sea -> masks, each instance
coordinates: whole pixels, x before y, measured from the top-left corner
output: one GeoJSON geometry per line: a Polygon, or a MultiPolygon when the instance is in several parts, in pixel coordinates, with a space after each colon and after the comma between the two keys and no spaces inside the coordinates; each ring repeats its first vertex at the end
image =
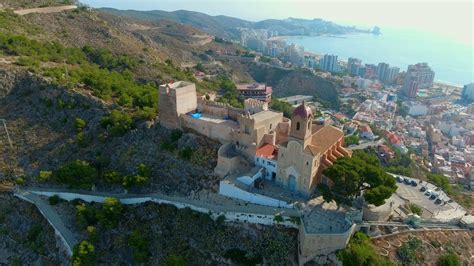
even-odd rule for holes
{"type": "Polygon", "coordinates": [[[394,66],[400,67],[400,71],[406,71],[408,65],[426,61],[435,72],[435,81],[460,86],[474,82],[474,43],[464,43],[445,37],[433,34],[411,30],[387,29],[382,29],[382,35],[377,35],[366,33],[355,33],[343,35],[297,36],[286,37],[286,42],[290,44],[293,43],[304,46],[305,51],[312,52],[318,54],[331,54],[338,55],[338,60],[346,60],[350,57],[361,59],[363,64],[367,63],[376,65],[380,62],[384,62],[394,66]]]}

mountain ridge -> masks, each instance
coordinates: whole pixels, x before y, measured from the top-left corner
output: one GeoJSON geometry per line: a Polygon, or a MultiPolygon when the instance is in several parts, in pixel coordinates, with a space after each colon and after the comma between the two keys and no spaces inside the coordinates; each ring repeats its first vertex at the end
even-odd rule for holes
{"type": "Polygon", "coordinates": [[[224,15],[219,15],[213,16],[201,12],[184,10],[169,11],[157,10],[144,11],[132,10],[121,10],[113,8],[99,8],[104,12],[125,17],[131,17],[137,19],[152,21],[167,20],[172,20],[172,21],[190,25],[196,28],[219,37],[236,40],[240,39],[240,33],[239,28],[247,28],[259,30],[264,29],[274,31],[278,31],[280,35],[314,35],[330,33],[331,34],[340,34],[354,32],[369,32],[352,26],[344,26],[319,18],[308,19],[294,18],[290,17],[285,19],[268,19],[255,22],[224,15]]]}

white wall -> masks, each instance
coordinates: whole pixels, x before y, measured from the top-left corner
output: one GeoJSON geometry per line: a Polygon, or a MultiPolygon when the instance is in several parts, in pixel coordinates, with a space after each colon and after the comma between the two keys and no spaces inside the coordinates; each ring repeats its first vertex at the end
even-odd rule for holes
{"type": "MultiPolygon", "coordinates": [[[[178,208],[184,208],[188,207],[192,210],[207,214],[211,213],[211,218],[216,219],[221,215],[225,215],[227,222],[246,222],[255,224],[272,225],[276,225],[275,216],[273,215],[267,215],[251,213],[231,212],[215,212],[211,209],[197,206],[190,204],[161,199],[153,197],[134,197],[130,198],[121,198],[119,199],[122,204],[130,205],[139,204],[151,201],[161,204],[168,204],[173,205],[178,208]]],[[[80,199],[86,202],[96,202],[103,203],[106,197],[102,196],[98,196],[75,193],[65,192],[34,191],[33,191],[30,192],[49,197],[56,195],[64,200],[71,201],[75,199],[80,199]]],[[[277,224],[289,227],[298,228],[298,226],[291,221],[283,219],[285,220],[277,224]]]]}
{"type": "Polygon", "coordinates": [[[290,208],[294,207],[286,202],[255,193],[251,193],[243,190],[224,180],[220,182],[219,189],[219,194],[229,197],[234,198],[261,205],[275,207],[290,208]]]}
{"type": "Polygon", "coordinates": [[[270,160],[263,157],[256,156],[255,155],[254,160],[255,165],[262,167],[266,169],[266,174],[265,178],[268,180],[271,180],[271,174],[273,171],[276,175],[277,171],[277,161],[275,160],[270,160]]]}

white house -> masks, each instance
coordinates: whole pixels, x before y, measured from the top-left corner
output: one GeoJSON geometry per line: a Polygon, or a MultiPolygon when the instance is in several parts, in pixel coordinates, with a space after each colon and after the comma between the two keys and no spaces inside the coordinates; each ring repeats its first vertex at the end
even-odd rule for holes
{"type": "Polygon", "coordinates": [[[254,161],[255,165],[261,167],[265,169],[264,174],[265,179],[272,181],[276,181],[278,151],[276,146],[270,144],[266,144],[261,147],[257,149],[256,154],[254,158],[254,161]]]}

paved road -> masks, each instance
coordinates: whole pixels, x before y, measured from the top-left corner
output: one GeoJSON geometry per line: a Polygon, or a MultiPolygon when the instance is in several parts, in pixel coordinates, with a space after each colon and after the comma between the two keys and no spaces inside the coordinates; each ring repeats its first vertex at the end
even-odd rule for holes
{"type": "Polygon", "coordinates": [[[148,198],[157,201],[165,201],[187,205],[190,205],[199,208],[209,209],[215,212],[231,212],[266,215],[272,215],[281,214],[284,216],[299,216],[297,209],[278,208],[248,203],[242,201],[234,200],[228,198],[211,192],[209,196],[201,195],[193,198],[189,197],[172,196],[159,193],[147,194],[122,194],[90,191],[46,188],[28,188],[27,191],[32,192],[49,192],[53,194],[66,193],[72,193],[99,197],[95,200],[98,202],[104,197],[113,197],[125,202],[133,202],[134,200],[148,198]]]}
{"type": "Polygon", "coordinates": [[[365,149],[369,147],[375,147],[384,143],[385,141],[382,137],[381,139],[373,141],[368,141],[361,143],[358,145],[352,145],[348,147],[349,149],[354,150],[360,150],[365,149]]]}
{"type": "Polygon", "coordinates": [[[77,6],[75,5],[64,5],[66,6],[61,6],[49,7],[39,8],[25,9],[15,10],[14,13],[18,15],[25,15],[33,13],[40,13],[44,14],[51,13],[55,13],[62,12],[68,10],[77,9],[77,6]]]}
{"type": "Polygon", "coordinates": [[[52,226],[55,230],[56,234],[60,237],[64,245],[69,256],[71,256],[73,248],[78,242],[71,231],[65,226],[61,218],[55,210],[46,202],[37,195],[28,191],[18,191],[18,190],[14,193],[21,198],[23,198],[30,202],[34,204],[48,221],[52,226]]]}

